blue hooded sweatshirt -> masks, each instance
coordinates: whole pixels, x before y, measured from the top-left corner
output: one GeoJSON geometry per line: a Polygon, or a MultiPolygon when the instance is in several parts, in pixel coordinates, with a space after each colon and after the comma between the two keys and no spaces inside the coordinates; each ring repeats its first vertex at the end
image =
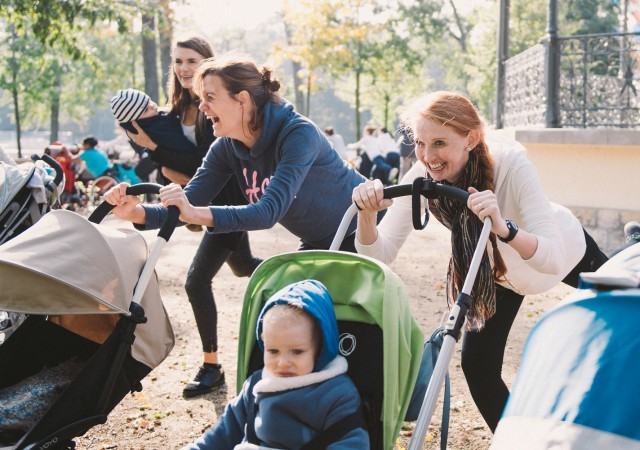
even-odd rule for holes
{"type": "MultiPolygon", "coordinates": [[[[295,112],[291,104],[283,100],[279,102],[270,101],[265,104],[261,135],[250,150],[240,141],[229,138],[219,138],[214,142],[193,179],[184,191],[193,206],[207,206],[228,180],[236,178],[249,205],[243,206],[210,206],[214,221],[214,228],[208,228],[209,232],[221,233],[268,229],[279,223],[307,244],[316,248],[328,249],[343,216],[350,205],[353,188],[364,181],[364,177],[339,157],[321,130],[307,118],[295,112]]],[[[159,205],[145,205],[147,229],[159,228],[167,211],[159,205]]],[[[346,234],[352,233],[356,226],[354,218],[346,234]]]]}
{"type": "MultiPolygon", "coordinates": [[[[297,449],[312,441],[318,434],[354,414],[360,414],[361,401],[357,390],[347,373],[348,366],[345,358],[338,355],[338,329],[331,296],[323,284],[314,280],[304,280],[287,286],[270,297],[260,313],[256,330],[259,345],[264,351],[264,345],[261,338],[263,317],[270,308],[278,304],[292,304],[300,307],[315,319],[321,328],[323,340],[313,372],[295,377],[274,377],[264,370],[254,373],[243,385],[242,393],[229,403],[217,424],[183,450],[255,450],[259,448],[297,449]],[[257,409],[253,426],[259,445],[248,442],[249,411],[255,404],[257,409]],[[262,379],[253,383],[257,375],[262,379]]],[[[366,450],[370,449],[368,433],[361,427],[352,429],[327,446],[327,450],[366,450]]]]}
{"type": "Polygon", "coordinates": [[[263,318],[267,311],[276,304],[289,304],[301,307],[307,313],[315,319],[322,331],[323,342],[317,356],[314,371],[321,370],[338,355],[339,336],[337,326],[337,321],[333,307],[333,302],[330,294],[321,282],[314,280],[306,280],[289,285],[272,295],[263,308],[259,316],[256,329],[256,335],[260,349],[264,352],[264,345],[262,337],[263,318]]]}

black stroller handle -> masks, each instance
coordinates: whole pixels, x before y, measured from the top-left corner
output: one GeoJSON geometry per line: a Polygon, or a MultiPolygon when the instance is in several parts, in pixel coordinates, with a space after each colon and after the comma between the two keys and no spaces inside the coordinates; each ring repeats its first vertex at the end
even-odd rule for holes
{"type": "MultiPolygon", "coordinates": [[[[421,222],[420,215],[420,210],[421,196],[428,198],[445,197],[456,200],[465,204],[468,201],[469,193],[461,189],[451,186],[440,184],[432,180],[425,179],[424,177],[419,177],[414,180],[412,184],[406,184],[387,187],[383,189],[383,198],[388,199],[411,195],[413,204],[412,208],[413,222],[414,228],[419,230],[425,228],[429,218],[428,213],[428,209],[425,209],[425,218],[421,222]]],[[[359,208],[354,201],[345,213],[330,246],[330,250],[338,250],[347,232],[353,218],[357,213],[359,208]]]]}
{"type": "Polygon", "coordinates": [[[434,181],[420,177],[415,180],[413,184],[406,184],[387,187],[384,190],[384,194],[383,198],[390,199],[403,196],[412,195],[416,184],[420,194],[426,198],[447,197],[465,203],[467,202],[469,196],[468,192],[458,188],[441,184],[434,181]]]}
{"type": "MultiPolygon", "coordinates": [[[[170,206],[168,209],[168,215],[157,235],[167,241],[168,241],[176,227],[178,222],[180,210],[174,206],[170,206]]],[[[164,186],[154,183],[140,183],[128,187],[125,194],[130,195],[158,194],[160,189],[164,186]]],[[[100,223],[115,207],[104,200],[93,212],[88,219],[91,222],[96,223],[100,223]]]]}
{"type": "Polygon", "coordinates": [[[56,174],[53,183],[57,186],[59,186],[63,179],[64,174],[62,168],[58,162],[53,158],[50,155],[44,154],[40,156],[34,154],[30,157],[34,161],[41,160],[48,164],[52,168],[53,168],[56,174]]]}
{"type": "Polygon", "coordinates": [[[418,230],[424,229],[428,223],[429,217],[428,208],[425,207],[425,215],[423,220],[420,216],[421,197],[429,198],[446,197],[460,202],[466,204],[469,196],[467,192],[456,187],[440,184],[432,180],[425,179],[424,177],[418,177],[410,184],[401,185],[388,187],[384,189],[383,198],[391,198],[410,195],[412,196],[412,220],[414,228],[418,230]]]}

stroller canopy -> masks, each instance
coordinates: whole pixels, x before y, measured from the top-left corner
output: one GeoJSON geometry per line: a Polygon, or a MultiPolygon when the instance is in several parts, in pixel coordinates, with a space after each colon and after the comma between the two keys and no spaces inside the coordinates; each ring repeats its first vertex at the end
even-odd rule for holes
{"type": "Polygon", "coordinates": [[[537,449],[546,448],[639,450],[640,446],[640,344],[637,325],[640,314],[640,244],[636,244],[619,253],[596,272],[582,275],[582,284],[588,289],[580,289],[542,317],[532,330],[525,345],[521,365],[502,419],[495,433],[492,449],[537,449]]]}
{"type": "MultiPolygon", "coordinates": [[[[54,210],[47,214],[30,228],[12,240],[0,246],[0,310],[42,315],[129,314],[129,306],[140,273],[146,260],[148,252],[145,239],[134,229],[121,229],[106,225],[97,225],[70,211],[54,210]]],[[[137,327],[136,338],[132,351],[134,358],[152,368],[156,366],[167,356],[173,345],[173,333],[159,294],[159,289],[156,278],[152,277],[140,304],[145,310],[148,322],[137,327]]]]}
{"type": "Polygon", "coordinates": [[[25,186],[35,171],[35,165],[32,163],[25,163],[18,166],[13,166],[0,162],[0,211],[3,211],[16,194],[25,186]]]}

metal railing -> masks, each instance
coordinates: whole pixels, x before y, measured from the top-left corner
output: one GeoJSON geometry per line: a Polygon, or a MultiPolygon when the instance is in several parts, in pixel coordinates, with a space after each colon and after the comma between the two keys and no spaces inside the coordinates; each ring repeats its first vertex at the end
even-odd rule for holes
{"type": "Polygon", "coordinates": [[[638,89],[640,85],[640,33],[609,33],[545,38],[543,42],[505,61],[505,100],[503,122],[505,127],[522,126],[580,128],[640,128],[640,102],[638,89]],[[560,82],[550,83],[555,76],[560,82]]]}

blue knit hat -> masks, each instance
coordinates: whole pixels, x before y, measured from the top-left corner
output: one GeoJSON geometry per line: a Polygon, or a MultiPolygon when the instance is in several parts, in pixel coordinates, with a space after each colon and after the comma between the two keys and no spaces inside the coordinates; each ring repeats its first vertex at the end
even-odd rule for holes
{"type": "Polygon", "coordinates": [[[321,370],[338,355],[338,346],[339,338],[336,318],[330,293],[323,284],[315,280],[305,280],[288,285],[271,296],[264,306],[259,316],[256,329],[256,335],[260,348],[264,352],[264,344],[262,338],[263,317],[268,309],[277,304],[289,304],[297,306],[314,318],[320,327],[323,340],[315,362],[314,372],[321,370]]]}

